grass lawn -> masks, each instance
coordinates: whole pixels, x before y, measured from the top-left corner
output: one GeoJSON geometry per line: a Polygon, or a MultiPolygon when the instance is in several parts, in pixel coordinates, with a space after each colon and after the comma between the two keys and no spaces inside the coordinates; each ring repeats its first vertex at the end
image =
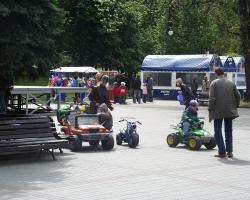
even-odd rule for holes
{"type": "Polygon", "coordinates": [[[48,78],[50,77],[46,76],[44,77],[40,77],[32,81],[26,78],[22,79],[19,79],[15,81],[15,85],[26,86],[47,86],[48,84],[48,78]]]}

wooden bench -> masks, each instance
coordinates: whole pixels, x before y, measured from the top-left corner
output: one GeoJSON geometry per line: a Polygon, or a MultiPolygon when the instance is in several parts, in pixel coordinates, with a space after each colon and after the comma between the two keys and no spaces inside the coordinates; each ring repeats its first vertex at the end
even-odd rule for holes
{"type": "Polygon", "coordinates": [[[52,118],[45,116],[32,116],[4,115],[0,115],[0,155],[12,154],[21,153],[27,152],[40,151],[39,156],[40,157],[42,152],[49,152],[52,156],[53,160],[55,160],[54,149],[59,149],[68,143],[68,141],[60,138],[56,131],[55,125],[52,118]]]}

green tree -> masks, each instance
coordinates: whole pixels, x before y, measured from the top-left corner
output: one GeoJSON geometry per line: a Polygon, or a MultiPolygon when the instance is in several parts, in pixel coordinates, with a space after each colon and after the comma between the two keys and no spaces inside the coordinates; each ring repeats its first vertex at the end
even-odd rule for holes
{"type": "Polygon", "coordinates": [[[57,1],[53,0],[39,0],[35,1],[29,0],[24,0],[20,1],[16,0],[2,0],[0,4],[0,64],[3,71],[13,70],[15,75],[22,76],[26,73],[31,74],[42,72],[47,72],[48,68],[57,63],[59,56],[56,50],[56,39],[60,32],[60,24],[62,17],[57,6],[57,1]]]}
{"type": "Polygon", "coordinates": [[[249,100],[250,100],[250,1],[248,0],[239,0],[238,2],[240,19],[241,37],[241,41],[244,54],[245,58],[245,64],[246,82],[247,89],[246,94],[246,99],[249,100]]]}

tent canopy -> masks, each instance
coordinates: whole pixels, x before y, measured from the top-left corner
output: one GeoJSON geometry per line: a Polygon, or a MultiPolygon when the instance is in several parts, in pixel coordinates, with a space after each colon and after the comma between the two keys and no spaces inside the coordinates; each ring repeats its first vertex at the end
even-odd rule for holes
{"type": "Polygon", "coordinates": [[[227,72],[233,72],[237,71],[237,68],[233,57],[229,56],[220,56],[220,57],[222,64],[223,68],[224,66],[224,71],[227,72]]]}
{"type": "Polygon", "coordinates": [[[203,55],[147,55],[143,61],[141,69],[144,71],[208,71],[212,70],[214,66],[222,66],[219,56],[215,55],[207,54],[203,55]]]}
{"type": "Polygon", "coordinates": [[[50,73],[96,73],[99,71],[95,69],[96,68],[90,67],[61,67],[59,68],[50,70],[50,73]]]}
{"type": "Polygon", "coordinates": [[[233,57],[235,62],[236,67],[238,70],[239,71],[244,71],[244,65],[245,61],[244,57],[240,56],[238,57],[233,57]]]}

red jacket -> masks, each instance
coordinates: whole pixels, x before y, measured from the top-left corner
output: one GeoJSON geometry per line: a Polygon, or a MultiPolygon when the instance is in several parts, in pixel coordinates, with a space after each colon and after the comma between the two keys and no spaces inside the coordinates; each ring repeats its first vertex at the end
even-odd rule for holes
{"type": "Polygon", "coordinates": [[[127,94],[127,87],[125,86],[119,86],[120,97],[121,96],[126,96],[127,94]]]}
{"type": "Polygon", "coordinates": [[[113,91],[113,96],[115,97],[119,97],[120,95],[120,91],[119,86],[114,86],[113,91]]]}

